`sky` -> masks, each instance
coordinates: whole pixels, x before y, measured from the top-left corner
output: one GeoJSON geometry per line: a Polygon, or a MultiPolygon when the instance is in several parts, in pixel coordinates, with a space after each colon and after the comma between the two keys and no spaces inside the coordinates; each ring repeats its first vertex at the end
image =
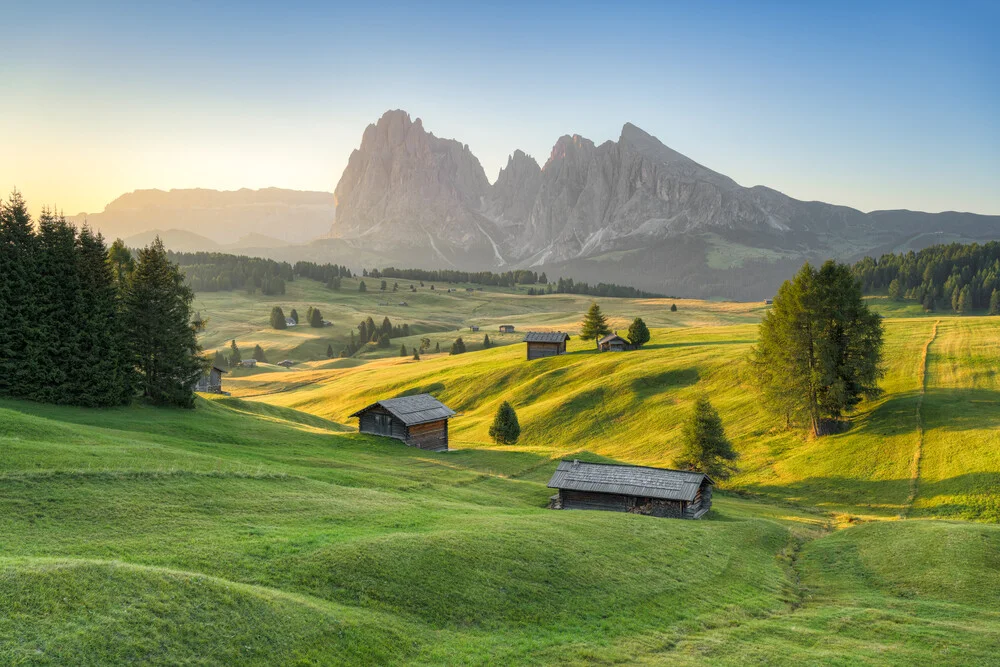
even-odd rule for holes
{"type": "Polygon", "coordinates": [[[45,205],[67,213],[97,212],[119,195],[136,189],[276,187],[332,191],[367,125],[389,109],[404,109],[436,135],[468,143],[492,182],[512,151],[522,149],[543,164],[558,136],[576,133],[598,142],[618,138],[623,123],[633,122],[672,148],[746,186],[767,185],[799,199],[820,200],[866,210],[899,208],[1000,213],[1000,2],[951,2],[925,6],[918,2],[715,2],[517,3],[250,3],[176,3],[0,2],[0,198],[17,187],[35,211],[45,205]]]}

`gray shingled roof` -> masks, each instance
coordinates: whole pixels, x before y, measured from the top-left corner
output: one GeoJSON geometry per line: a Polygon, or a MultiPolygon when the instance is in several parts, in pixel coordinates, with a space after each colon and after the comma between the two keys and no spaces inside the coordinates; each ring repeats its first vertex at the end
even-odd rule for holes
{"type": "Polygon", "coordinates": [[[526,332],[523,342],[561,343],[570,339],[568,334],[561,332],[526,332]]]}
{"type": "Polygon", "coordinates": [[[364,412],[377,406],[383,407],[408,426],[436,421],[454,416],[455,412],[429,394],[416,395],[382,400],[372,404],[350,415],[352,417],[358,417],[364,412]]]}
{"type": "Polygon", "coordinates": [[[617,334],[612,333],[607,335],[599,340],[599,344],[607,343],[615,339],[621,339],[625,344],[629,344],[628,340],[622,337],[617,334]]]}
{"type": "Polygon", "coordinates": [[[547,487],[569,490],[637,496],[671,500],[692,501],[703,481],[714,482],[703,473],[637,466],[587,463],[576,461],[561,461],[547,487]]]}

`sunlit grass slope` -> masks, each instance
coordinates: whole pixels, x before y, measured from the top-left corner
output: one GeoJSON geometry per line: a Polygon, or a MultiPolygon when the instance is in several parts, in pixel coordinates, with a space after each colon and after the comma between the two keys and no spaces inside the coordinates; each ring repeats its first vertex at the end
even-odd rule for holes
{"type": "Polygon", "coordinates": [[[757,332],[754,325],[711,326],[653,330],[653,341],[639,352],[598,354],[587,341],[572,340],[565,356],[526,362],[523,345],[421,360],[388,359],[340,369],[303,370],[281,375],[262,374],[227,381],[229,390],[256,401],[298,409],[347,425],[350,413],[379,398],[423,391],[434,393],[461,414],[451,422],[454,448],[492,448],[487,431],[499,403],[507,399],[517,408],[523,437],[517,446],[497,449],[556,457],[583,450],[634,463],[669,465],[679,451],[681,426],[696,396],[706,393],[722,415],[726,428],[741,454],[740,472],[728,485],[838,513],[876,517],[926,515],[995,519],[1000,458],[995,427],[1000,417],[1000,396],[993,387],[994,371],[1000,364],[1000,329],[991,318],[941,318],[935,338],[935,317],[886,320],[884,396],[861,405],[848,432],[811,441],[763,412],[745,376],[744,360],[757,332]],[[928,380],[927,395],[922,395],[925,370],[928,380]],[[923,443],[918,426],[922,423],[926,430],[923,443]]]}

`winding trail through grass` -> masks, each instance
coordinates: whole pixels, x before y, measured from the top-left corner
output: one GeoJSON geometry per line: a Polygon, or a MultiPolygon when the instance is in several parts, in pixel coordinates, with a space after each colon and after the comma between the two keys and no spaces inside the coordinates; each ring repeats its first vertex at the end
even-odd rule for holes
{"type": "Polygon", "coordinates": [[[920,391],[917,400],[915,413],[916,421],[917,443],[911,466],[910,489],[902,518],[907,518],[912,508],[919,490],[920,465],[924,438],[924,427],[922,413],[922,408],[927,386],[927,368],[929,349],[937,337],[938,327],[940,320],[936,320],[933,324],[931,334],[923,346],[920,365],[920,391]]]}

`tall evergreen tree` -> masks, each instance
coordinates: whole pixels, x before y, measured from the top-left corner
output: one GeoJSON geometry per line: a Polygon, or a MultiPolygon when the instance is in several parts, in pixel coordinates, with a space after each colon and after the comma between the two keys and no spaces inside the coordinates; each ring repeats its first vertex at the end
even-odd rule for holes
{"type": "Polygon", "coordinates": [[[386,316],[383,321],[381,328],[381,332],[387,335],[393,335],[393,326],[388,316],[386,316]]]}
{"type": "Polygon", "coordinates": [[[592,341],[612,333],[606,319],[597,303],[593,302],[590,307],[584,318],[583,324],[580,335],[581,339],[592,341]]]}
{"type": "Polygon", "coordinates": [[[36,358],[31,358],[38,334],[34,298],[36,283],[36,259],[38,243],[26,205],[20,193],[14,190],[6,204],[0,200],[0,396],[26,397],[34,385],[33,381],[36,358]]]}
{"type": "Polygon", "coordinates": [[[82,316],[81,292],[76,257],[76,231],[64,218],[44,209],[39,217],[38,252],[36,256],[37,276],[35,290],[35,313],[39,331],[27,361],[33,366],[33,384],[29,397],[39,401],[53,403],[76,403],[82,389],[76,386],[70,373],[79,361],[81,354],[78,323],[82,316]]]}
{"type": "Polygon", "coordinates": [[[706,396],[702,396],[697,399],[691,416],[684,425],[682,435],[682,449],[679,457],[674,463],[674,468],[702,472],[718,480],[727,480],[736,469],[732,463],[738,459],[738,454],[726,436],[720,417],[706,396]]]}
{"type": "Polygon", "coordinates": [[[672,304],[670,308],[670,311],[673,312],[677,312],[678,309],[677,308],[676,304],[672,304]]]}
{"type": "Polygon", "coordinates": [[[413,350],[413,355],[412,359],[420,361],[420,357],[418,348],[414,347],[413,350]]]}
{"type": "Polygon", "coordinates": [[[450,352],[451,355],[461,354],[466,352],[466,347],[462,338],[463,337],[458,337],[453,343],[450,352]]]}
{"type": "Polygon", "coordinates": [[[990,297],[989,310],[989,315],[1000,315],[1000,289],[994,289],[990,297]]]}
{"type": "Polygon", "coordinates": [[[782,285],[759,326],[759,342],[751,351],[750,362],[765,406],[785,418],[786,422],[806,421],[816,436],[828,433],[829,422],[852,410],[864,398],[879,395],[878,381],[882,376],[881,354],[883,330],[880,317],[869,310],[862,298],[860,284],[853,276],[849,267],[829,261],[817,271],[807,263],[792,280],[782,285]]]}
{"type": "Polygon", "coordinates": [[[440,353],[440,343],[438,340],[435,344],[435,353],[440,353]]]}
{"type": "Polygon", "coordinates": [[[299,316],[295,308],[294,310],[294,307],[291,311],[289,316],[295,323],[297,326],[299,323],[299,316]]]}
{"type": "Polygon", "coordinates": [[[86,225],[79,233],[77,252],[77,268],[80,291],[78,297],[79,315],[74,325],[77,330],[78,360],[68,370],[75,395],[73,403],[88,406],[106,406],[127,403],[131,398],[134,370],[129,363],[127,355],[127,340],[120,326],[121,314],[115,275],[102,236],[93,234],[86,225]]]}
{"type": "Polygon", "coordinates": [[[488,334],[484,334],[483,347],[484,349],[488,349],[491,345],[491,342],[489,337],[488,334]]]}
{"type": "Polygon", "coordinates": [[[328,344],[327,353],[326,353],[328,358],[332,358],[334,355],[334,351],[332,345],[333,344],[328,344]]]}
{"type": "Polygon", "coordinates": [[[400,357],[404,357],[408,356],[408,354],[405,344],[401,344],[400,351],[400,357]]]}
{"type": "Polygon", "coordinates": [[[283,330],[287,328],[287,321],[282,309],[280,306],[274,306],[271,311],[270,318],[270,324],[273,329],[279,330],[283,330]]]}
{"type": "Polygon", "coordinates": [[[360,281],[359,284],[358,288],[359,292],[366,292],[366,285],[364,281],[360,281]]]}
{"type": "Polygon", "coordinates": [[[116,239],[108,251],[108,261],[112,269],[113,277],[120,290],[124,290],[125,283],[134,268],[135,264],[134,258],[131,251],[125,244],[121,238],[116,239]]]}
{"type": "Polygon", "coordinates": [[[158,237],[150,246],[139,251],[136,265],[125,295],[127,319],[125,324],[139,376],[139,382],[143,396],[154,403],[191,407],[194,399],[193,388],[202,373],[202,362],[198,356],[199,350],[194,329],[189,325],[193,292],[184,284],[183,277],[177,266],[169,262],[162,242],[158,237]]]}
{"type": "Polygon", "coordinates": [[[242,358],[240,350],[235,339],[232,339],[230,346],[230,350],[229,361],[231,366],[235,367],[239,366],[242,362],[242,358]]]}
{"type": "Polygon", "coordinates": [[[496,444],[500,444],[507,445],[514,444],[518,441],[521,431],[515,410],[508,401],[504,401],[499,407],[497,411],[493,422],[489,430],[489,435],[496,444]]]}
{"type": "Polygon", "coordinates": [[[252,358],[260,363],[267,363],[267,359],[264,351],[262,347],[258,344],[256,344],[252,354],[252,358]]]}
{"type": "Polygon", "coordinates": [[[633,320],[629,327],[627,336],[631,344],[637,346],[642,346],[650,340],[650,333],[648,327],[641,318],[638,317],[633,320]]]}
{"type": "Polygon", "coordinates": [[[309,320],[309,326],[316,328],[321,328],[324,326],[323,319],[321,311],[317,308],[311,308],[311,312],[309,320]]]}

